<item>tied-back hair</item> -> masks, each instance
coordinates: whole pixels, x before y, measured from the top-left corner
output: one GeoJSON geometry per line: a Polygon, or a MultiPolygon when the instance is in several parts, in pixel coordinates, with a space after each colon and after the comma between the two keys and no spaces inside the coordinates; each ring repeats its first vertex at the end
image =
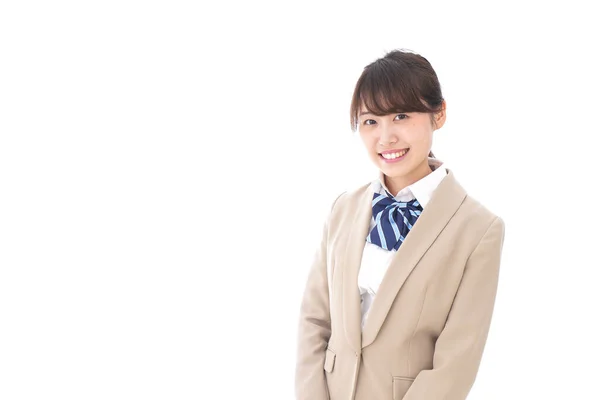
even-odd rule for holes
{"type": "MultiPolygon", "coordinates": [[[[392,113],[421,112],[429,113],[432,124],[434,124],[434,114],[442,110],[443,98],[439,81],[434,69],[426,58],[409,50],[400,49],[391,51],[365,67],[356,84],[352,98],[350,109],[350,123],[353,131],[358,130],[360,108],[362,104],[367,110],[375,115],[381,116],[392,113]]],[[[428,157],[436,158],[431,150],[428,157]]]]}

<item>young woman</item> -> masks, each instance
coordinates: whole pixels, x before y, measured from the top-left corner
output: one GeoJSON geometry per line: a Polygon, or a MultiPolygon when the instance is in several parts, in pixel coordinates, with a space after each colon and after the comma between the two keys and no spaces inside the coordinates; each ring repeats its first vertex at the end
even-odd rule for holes
{"type": "Polygon", "coordinates": [[[322,232],[322,240],[310,269],[301,305],[295,383],[297,400],[465,400],[474,382],[486,342],[495,301],[504,236],[504,221],[467,193],[450,169],[431,153],[433,133],[444,125],[447,107],[436,74],[426,58],[411,52],[395,50],[365,67],[356,85],[351,104],[351,122],[353,130],[357,129],[371,159],[380,170],[377,179],[336,197],[322,232]]]}

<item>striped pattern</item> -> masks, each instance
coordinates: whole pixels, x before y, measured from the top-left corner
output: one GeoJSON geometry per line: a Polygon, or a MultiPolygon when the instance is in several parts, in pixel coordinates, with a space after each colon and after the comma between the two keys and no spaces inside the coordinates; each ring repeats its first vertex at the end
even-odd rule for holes
{"type": "Polygon", "coordinates": [[[375,226],[371,231],[367,237],[367,242],[372,243],[387,250],[398,249],[419,217],[423,209],[418,200],[414,199],[407,202],[402,202],[397,200],[386,190],[386,195],[378,193],[374,193],[372,204],[372,214],[375,221],[375,226]]]}

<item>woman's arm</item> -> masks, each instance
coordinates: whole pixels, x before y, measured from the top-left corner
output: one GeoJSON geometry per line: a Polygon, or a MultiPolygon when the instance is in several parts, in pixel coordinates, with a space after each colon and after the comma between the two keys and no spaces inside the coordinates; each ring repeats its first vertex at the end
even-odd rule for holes
{"type": "Polygon", "coordinates": [[[467,261],[463,276],[444,328],[436,342],[433,363],[433,369],[420,371],[403,400],[465,400],[475,380],[482,356],[491,321],[497,289],[500,263],[505,231],[504,222],[500,217],[496,217],[467,261]]]}
{"type": "MultiPolygon", "coordinates": [[[[300,319],[298,333],[297,355],[295,379],[295,391],[297,400],[328,400],[329,397],[324,369],[325,352],[331,334],[328,281],[327,276],[327,247],[329,223],[331,217],[330,213],[323,227],[320,246],[316,250],[305,287],[300,309],[300,319]]],[[[342,193],[334,200],[331,210],[335,205],[342,193]]]]}

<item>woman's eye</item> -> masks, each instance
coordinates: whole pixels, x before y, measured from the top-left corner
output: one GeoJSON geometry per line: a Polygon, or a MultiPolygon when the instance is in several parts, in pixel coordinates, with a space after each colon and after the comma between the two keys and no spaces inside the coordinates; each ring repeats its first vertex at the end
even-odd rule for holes
{"type": "MultiPolygon", "coordinates": [[[[363,122],[364,125],[372,125],[376,124],[376,121],[372,119],[368,119],[363,122]]],[[[401,113],[403,114],[398,114],[395,116],[395,120],[398,117],[400,117],[399,120],[403,120],[408,118],[408,115],[401,113]]]]}

